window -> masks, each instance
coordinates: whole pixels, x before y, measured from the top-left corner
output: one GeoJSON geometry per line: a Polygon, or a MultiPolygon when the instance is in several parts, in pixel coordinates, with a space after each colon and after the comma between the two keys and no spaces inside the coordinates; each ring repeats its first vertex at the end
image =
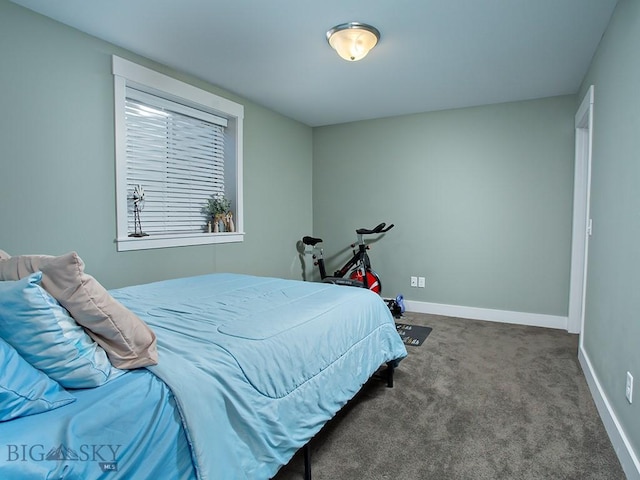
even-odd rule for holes
{"type": "Polygon", "coordinates": [[[113,56],[116,130],[116,177],[117,245],[119,251],[243,241],[242,185],[242,134],[243,106],[123,59],[113,56]],[[208,227],[209,218],[202,212],[211,196],[223,196],[230,201],[235,231],[212,232],[208,227]],[[144,199],[140,200],[140,192],[144,191],[144,199]]]}

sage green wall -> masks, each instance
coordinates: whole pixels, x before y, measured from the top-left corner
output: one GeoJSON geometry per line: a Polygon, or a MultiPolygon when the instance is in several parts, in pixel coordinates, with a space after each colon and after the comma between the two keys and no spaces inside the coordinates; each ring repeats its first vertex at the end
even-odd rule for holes
{"type": "Polygon", "coordinates": [[[284,277],[299,277],[300,269],[295,241],[313,228],[311,217],[312,129],[210,85],[161,66],[4,0],[0,0],[0,101],[3,121],[0,131],[0,190],[2,197],[0,216],[0,247],[13,255],[29,253],[61,254],[75,249],[86,262],[86,270],[109,288],[168,278],[220,271],[232,271],[284,277]],[[110,61],[113,54],[135,61],[245,105],[244,142],[244,173],[245,241],[241,244],[210,245],[117,253],[115,243],[114,125],[113,86],[110,61]]]}
{"type": "MultiPolygon", "coordinates": [[[[355,227],[372,227],[382,221],[396,225],[370,252],[374,267],[383,279],[386,297],[403,293],[406,299],[443,304],[566,316],[568,312],[572,203],[575,95],[358,122],[314,129],[313,200],[314,234],[325,239],[326,253],[331,257],[355,238],[355,227]],[[411,275],[426,276],[426,289],[410,288],[409,281],[411,275]]],[[[330,270],[337,266],[337,259],[330,257],[330,270]]]]}
{"type": "Polygon", "coordinates": [[[640,212],[640,58],[640,1],[620,0],[614,13],[581,89],[581,99],[590,85],[594,85],[594,115],[591,198],[591,213],[594,229],[589,245],[588,276],[584,331],[583,335],[584,349],[600,382],[606,396],[635,452],[636,458],[640,458],[640,212]],[[625,398],[625,378],[627,370],[633,374],[635,382],[634,403],[630,405],[625,398]]]}

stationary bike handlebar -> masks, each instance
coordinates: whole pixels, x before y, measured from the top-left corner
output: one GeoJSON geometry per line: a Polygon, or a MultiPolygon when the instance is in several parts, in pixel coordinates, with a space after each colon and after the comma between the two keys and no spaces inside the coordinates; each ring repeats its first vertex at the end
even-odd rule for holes
{"type": "Polygon", "coordinates": [[[356,233],[360,235],[384,233],[390,230],[390,229],[394,227],[394,223],[385,228],[385,223],[383,222],[378,225],[373,229],[360,228],[356,230],[356,233]]]}

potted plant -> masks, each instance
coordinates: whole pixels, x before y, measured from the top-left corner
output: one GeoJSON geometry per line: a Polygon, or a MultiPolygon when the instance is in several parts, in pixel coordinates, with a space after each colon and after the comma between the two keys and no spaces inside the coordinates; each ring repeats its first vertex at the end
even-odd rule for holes
{"type": "Polygon", "coordinates": [[[210,222],[212,222],[212,232],[225,232],[225,218],[229,215],[231,208],[231,202],[222,194],[213,194],[210,199],[208,199],[205,207],[203,207],[202,212],[208,217],[210,222]]]}

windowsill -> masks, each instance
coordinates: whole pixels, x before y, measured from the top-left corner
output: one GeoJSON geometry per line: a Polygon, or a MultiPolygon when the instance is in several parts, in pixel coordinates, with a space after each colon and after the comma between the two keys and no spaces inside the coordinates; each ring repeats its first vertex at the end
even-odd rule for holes
{"type": "Polygon", "coordinates": [[[167,235],[160,236],[134,237],[127,237],[122,239],[116,239],[117,251],[126,251],[184,246],[189,246],[228,243],[238,243],[243,241],[244,236],[244,232],[225,232],[223,233],[207,233],[185,234],[177,236],[167,235]]]}

